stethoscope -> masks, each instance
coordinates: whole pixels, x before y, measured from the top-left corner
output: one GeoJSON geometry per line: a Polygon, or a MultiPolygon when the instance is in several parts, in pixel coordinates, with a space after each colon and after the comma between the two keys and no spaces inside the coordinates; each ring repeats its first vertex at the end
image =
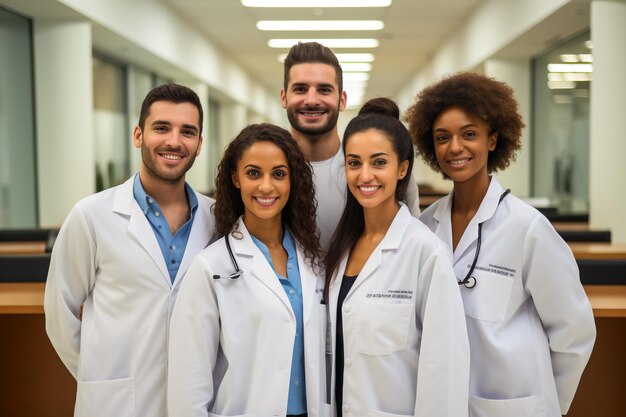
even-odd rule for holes
{"type": "Polygon", "coordinates": [[[219,279],[223,277],[226,278],[230,278],[231,280],[239,278],[244,272],[240,270],[235,258],[229,241],[230,233],[225,235],[225,244],[233,266],[236,271],[232,273],[224,276],[216,274],[213,275],[213,279],[219,279]]]}
{"type": "MultiPolygon", "coordinates": [[[[477,246],[474,258],[469,271],[463,280],[458,281],[458,286],[463,285],[469,289],[476,287],[477,282],[476,278],[472,275],[474,271],[480,251],[481,243],[482,226],[484,222],[478,223],[478,233],[477,246]]],[[[511,190],[507,188],[501,195],[499,199],[497,208],[502,201],[511,190]]]]}

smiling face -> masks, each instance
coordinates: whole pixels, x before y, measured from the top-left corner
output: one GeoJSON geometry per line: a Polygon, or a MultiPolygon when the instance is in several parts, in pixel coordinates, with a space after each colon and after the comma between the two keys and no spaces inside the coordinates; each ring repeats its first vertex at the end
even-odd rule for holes
{"type": "Polygon", "coordinates": [[[233,184],[240,189],[241,196],[244,206],[244,221],[250,230],[249,224],[270,221],[276,221],[280,222],[282,211],[289,199],[290,191],[290,175],[288,163],[285,153],[274,143],[266,141],[257,141],[244,151],[237,164],[237,169],[232,175],[233,184]]]}
{"type": "Polygon", "coordinates": [[[335,69],[330,65],[319,63],[303,63],[295,65],[290,69],[287,90],[281,89],[281,103],[283,108],[287,110],[288,120],[294,130],[308,136],[319,136],[331,132],[336,126],[339,112],[344,110],[346,102],[346,95],[344,91],[340,93],[336,78],[335,69]]]}
{"type": "Polygon", "coordinates": [[[397,207],[398,203],[395,198],[395,192],[398,181],[406,176],[409,161],[400,162],[389,138],[381,131],[373,129],[356,133],[349,137],[345,147],[346,163],[346,177],[349,189],[362,207],[367,208],[378,208],[397,207]]]}
{"type": "Polygon", "coordinates": [[[457,185],[461,184],[480,185],[481,190],[488,182],[488,162],[489,152],[495,149],[497,141],[497,134],[489,132],[489,127],[483,120],[456,107],[452,107],[442,111],[433,124],[433,132],[436,157],[439,165],[444,173],[457,185]]]}
{"type": "Polygon", "coordinates": [[[170,184],[184,181],[185,174],[190,169],[201,149],[202,139],[200,134],[198,109],[192,103],[175,103],[167,101],[156,101],[150,107],[143,129],[138,126],[134,127],[134,146],[141,149],[142,163],[140,175],[143,183],[157,182],[170,184]]]}

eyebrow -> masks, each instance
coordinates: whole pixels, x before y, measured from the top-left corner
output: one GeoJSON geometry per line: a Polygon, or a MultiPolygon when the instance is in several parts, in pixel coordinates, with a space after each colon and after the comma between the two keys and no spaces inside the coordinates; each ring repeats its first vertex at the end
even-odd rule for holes
{"type": "MultiPolygon", "coordinates": [[[[291,88],[300,87],[310,87],[311,85],[310,83],[302,82],[295,82],[291,84],[291,88]]],[[[335,86],[331,83],[321,83],[317,85],[316,84],[316,88],[320,88],[320,87],[324,88],[328,88],[335,89],[335,86]]]]}
{"type": "MultiPolygon", "coordinates": [[[[460,130],[466,129],[472,127],[478,127],[478,126],[472,123],[469,123],[469,124],[462,126],[461,126],[460,130]]],[[[444,128],[440,127],[433,129],[434,132],[438,131],[442,131],[447,132],[448,130],[444,128]]]]}
{"type": "MultiPolygon", "coordinates": [[[[161,125],[165,125],[169,126],[173,125],[169,121],[165,120],[156,120],[151,123],[151,126],[161,125]]],[[[183,123],[182,128],[186,129],[190,129],[197,133],[199,129],[196,125],[188,124],[184,124],[183,123]]]]}
{"type": "MultiPolygon", "coordinates": [[[[249,165],[244,166],[244,170],[246,168],[252,168],[260,170],[262,170],[262,168],[256,165],[252,164],[247,164],[249,165]]],[[[288,169],[288,166],[283,164],[279,165],[272,167],[272,171],[273,170],[281,168],[285,168],[288,169]]]]}
{"type": "MultiPolygon", "coordinates": [[[[390,155],[384,152],[378,152],[380,153],[375,153],[369,156],[369,158],[375,158],[381,156],[388,156],[390,155]]],[[[347,154],[346,156],[355,158],[360,159],[361,159],[361,156],[356,154],[347,154]]]]}

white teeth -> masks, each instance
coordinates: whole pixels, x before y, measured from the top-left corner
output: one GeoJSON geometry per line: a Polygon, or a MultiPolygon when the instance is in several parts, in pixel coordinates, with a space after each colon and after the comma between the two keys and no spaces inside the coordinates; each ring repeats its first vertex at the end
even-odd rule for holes
{"type": "Polygon", "coordinates": [[[256,200],[263,204],[269,204],[273,203],[276,199],[277,198],[261,198],[257,197],[256,200]]]}
{"type": "Polygon", "coordinates": [[[323,112],[302,112],[300,113],[306,116],[313,117],[319,116],[323,114],[323,112]]]}
{"type": "Polygon", "coordinates": [[[372,192],[378,189],[378,186],[361,186],[359,187],[362,191],[367,192],[372,192]]]}
{"type": "Polygon", "coordinates": [[[456,160],[450,161],[448,162],[452,165],[461,165],[469,161],[469,159],[465,159],[461,160],[456,160]]]}
{"type": "Polygon", "coordinates": [[[161,156],[166,159],[171,160],[177,160],[182,159],[182,156],[178,155],[168,154],[162,154],[161,156]]]}

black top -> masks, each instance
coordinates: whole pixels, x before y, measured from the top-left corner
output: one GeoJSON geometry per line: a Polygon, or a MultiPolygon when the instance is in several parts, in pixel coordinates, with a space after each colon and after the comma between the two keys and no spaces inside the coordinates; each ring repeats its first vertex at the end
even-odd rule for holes
{"type": "Polygon", "coordinates": [[[344,275],[342,279],[340,290],[337,303],[337,320],[336,351],[336,356],[335,367],[336,371],[335,386],[337,417],[342,417],[343,389],[344,359],[343,327],[342,324],[342,314],[341,314],[343,302],[358,276],[348,276],[344,275]]]}

